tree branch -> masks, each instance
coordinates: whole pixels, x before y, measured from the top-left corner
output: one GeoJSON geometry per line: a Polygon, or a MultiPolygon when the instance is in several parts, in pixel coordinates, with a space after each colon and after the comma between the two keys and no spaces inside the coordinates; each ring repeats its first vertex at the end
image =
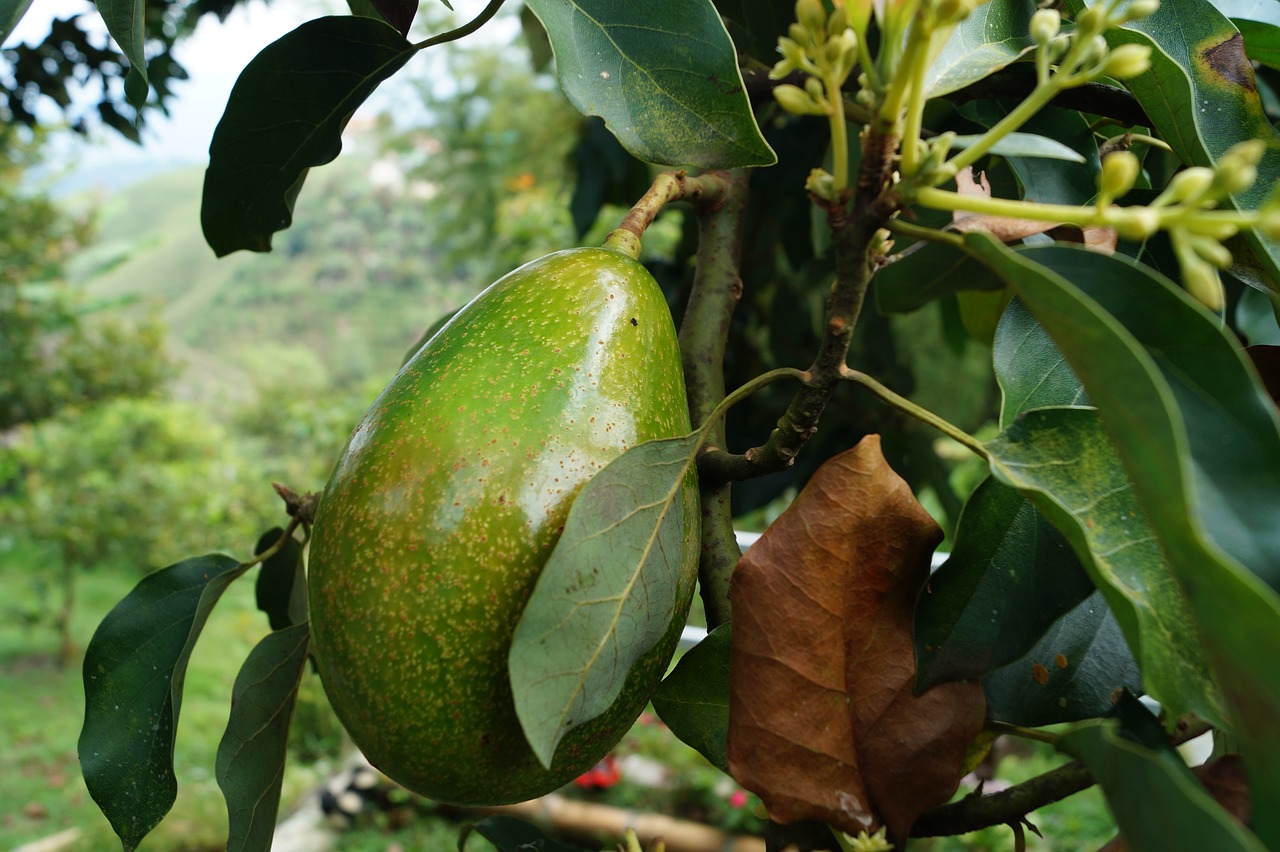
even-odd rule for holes
{"type": "MultiPolygon", "coordinates": [[[[719,174],[724,183],[724,191],[694,202],[694,210],[698,220],[699,232],[696,272],[679,335],[690,414],[695,426],[700,428],[725,396],[723,361],[732,314],[743,290],[738,274],[749,171],[736,170],[719,174]]],[[[728,482],[704,481],[701,488],[702,538],[699,568],[700,586],[709,629],[729,620],[729,579],[741,553],[734,534],[728,482]]],[[[708,446],[721,448],[725,447],[725,428],[723,420],[711,425],[708,446]]]]}

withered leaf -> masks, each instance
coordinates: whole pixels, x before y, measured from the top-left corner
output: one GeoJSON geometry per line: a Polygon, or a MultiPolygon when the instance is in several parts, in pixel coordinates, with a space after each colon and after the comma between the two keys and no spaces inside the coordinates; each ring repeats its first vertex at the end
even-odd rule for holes
{"type": "MultiPolygon", "coordinates": [[[[1062,223],[1040,221],[964,211],[953,211],[952,229],[961,233],[978,232],[986,233],[1003,242],[1008,243],[1051,230],[1062,223]]],[[[977,198],[991,198],[991,188],[984,172],[975,179],[971,167],[966,167],[955,176],[958,195],[977,198]]]]}
{"type": "Polygon", "coordinates": [[[734,778],[761,796],[772,817],[781,823],[814,818],[855,834],[884,824],[900,843],[919,813],[947,800],[962,777],[965,750],[981,729],[985,710],[981,687],[975,683],[950,683],[915,697],[912,622],[915,600],[928,575],[929,556],[943,534],[882,457],[878,436],[867,436],[857,447],[828,461],[816,472],[800,496],[738,563],[732,586],[734,622],[728,755],[734,778]]]}

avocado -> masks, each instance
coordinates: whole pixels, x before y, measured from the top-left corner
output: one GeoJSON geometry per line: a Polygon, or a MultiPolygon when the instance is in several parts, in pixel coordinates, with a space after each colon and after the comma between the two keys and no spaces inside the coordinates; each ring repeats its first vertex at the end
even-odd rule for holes
{"type": "MultiPolygon", "coordinates": [[[[374,765],[400,784],[429,798],[457,804],[488,805],[528,800],[555,789],[594,766],[630,727],[661,679],[679,636],[696,576],[696,502],[690,504],[681,603],[665,638],[634,665],[622,694],[605,714],[568,732],[548,771],[528,747],[514,709],[506,663],[512,635],[529,595],[561,532],[573,498],[587,481],[627,449],[645,441],[689,434],[690,425],[675,329],[663,295],[653,278],[631,255],[608,248],[579,248],[554,253],[521,267],[493,284],[468,304],[407,362],[369,409],[332,472],[319,504],[310,546],[308,590],[314,660],[329,699],[352,739],[374,765]]],[[[696,484],[690,476],[682,499],[696,501],[696,484]]]]}

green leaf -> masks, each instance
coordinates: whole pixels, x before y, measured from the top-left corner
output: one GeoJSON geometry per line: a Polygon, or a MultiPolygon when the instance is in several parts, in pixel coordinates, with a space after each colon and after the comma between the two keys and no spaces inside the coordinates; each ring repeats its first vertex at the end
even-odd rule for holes
{"type": "Polygon", "coordinates": [[[254,648],[238,674],[233,688],[231,715],[217,752],[215,776],[227,802],[229,822],[228,850],[260,850],[270,848],[277,821],[289,728],[299,684],[308,654],[309,626],[303,622],[271,633],[254,648]]]}
{"type": "Polygon", "coordinates": [[[951,555],[932,577],[917,605],[915,636],[917,663],[917,692],[944,682],[980,675],[1007,664],[1026,654],[1057,619],[1094,592],[1093,584],[1062,535],[1018,491],[989,478],[972,493],[960,517],[951,555]]]}
{"type": "MultiPolygon", "coordinates": [[[[1096,176],[1101,167],[1096,141],[1088,122],[1079,112],[1049,108],[1039,112],[1023,125],[1026,131],[1054,141],[1076,156],[1071,165],[1046,161],[1043,154],[1028,153],[993,149],[993,153],[1004,154],[1021,184],[1023,197],[1041,203],[1083,204],[1095,197],[1097,191],[1096,176]]],[[[1005,117],[1015,104],[981,99],[964,105],[960,109],[961,114],[986,127],[992,127],[1005,117]]]]}
{"type": "Polygon", "coordinates": [[[407,37],[409,29],[418,9],[418,0],[370,0],[371,4],[382,19],[393,27],[403,36],[407,37]]]}
{"type": "MultiPolygon", "coordinates": [[[[1031,133],[1015,132],[1007,135],[989,149],[991,154],[1008,157],[1017,157],[1040,158],[1081,163],[1086,161],[1084,156],[1072,148],[1052,138],[1031,133]]],[[[952,147],[956,149],[964,149],[976,143],[982,135],[957,135],[952,142],[952,147]]]]}
{"type": "Polygon", "coordinates": [[[618,457],[587,483],[573,503],[561,537],[543,569],[514,632],[509,657],[509,672],[516,712],[533,752],[549,767],[560,739],[571,729],[605,712],[621,691],[632,665],[661,640],[689,602],[695,577],[685,570],[687,531],[699,521],[695,490],[689,487],[703,435],[697,432],[686,437],[642,443],[618,457]]]}
{"type": "MultiPolygon", "coordinates": [[[[1170,282],[1128,259],[1059,246],[1015,253],[985,237],[969,234],[965,241],[1003,276],[1051,334],[1101,411],[1111,437],[1132,480],[1133,491],[1184,593],[1240,733],[1255,801],[1280,801],[1280,594],[1280,422],[1254,371],[1216,319],[1170,282]]],[[[1280,847],[1280,815],[1263,808],[1254,819],[1260,839],[1280,847]]],[[[1093,493],[1108,493],[1099,483],[1093,493]]]]}
{"type": "Polygon", "coordinates": [[[0,0],[0,43],[7,41],[8,37],[23,17],[31,4],[32,0],[0,0]]]}
{"type": "Polygon", "coordinates": [[[1274,69],[1280,69],[1280,28],[1272,24],[1242,19],[1232,20],[1244,38],[1246,53],[1251,60],[1274,69]]]}
{"type": "Polygon", "coordinates": [[[711,0],[666,0],[654,3],[618,3],[611,0],[527,0],[551,37],[561,87],[580,113],[601,116],[625,148],[642,161],[666,165],[726,168],[773,164],[777,160],[755,122],[740,73],[735,48],[711,0]]]}
{"type": "Polygon", "coordinates": [[[766,64],[776,61],[778,57],[777,48],[778,38],[787,34],[789,25],[795,20],[795,5],[793,0],[714,0],[715,6],[723,19],[737,49],[766,64]]]}
{"type": "MultiPolygon", "coordinates": [[[[873,286],[877,307],[883,313],[912,313],[938,299],[966,290],[1000,290],[1004,284],[983,264],[966,253],[946,244],[933,242],[897,245],[898,253],[890,256],[890,263],[879,270],[874,277],[873,286]]],[[[918,224],[939,229],[950,222],[950,214],[921,208],[916,211],[918,224]]]]}
{"type": "Polygon", "coordinates": [[[125,89],[128,100],[135,106],[141,106],[145,101],[148,90],[148,82],[145,49],[146,40],[145,29],[146,8],[144,0],[96,0],[96,6],[110,35],[128,61],[131,68],[125,80],[125,89]]]}
{"type": "MultiPolygon", "coordinates": [[[[1161,748],[1149,747],[1150,734],[1140,741],[1116,719],[1084,722],[1059,736],[1058,748],[1083,762],[1103,789],[1110,810],[1129,849],[1198,852],[1262,852],[1266,847],[1230,816],[1212,798],[1187,767],[1176,751],[1165,742],[1161,748]]],[[[1150,718],[1149,725],[1159,734],[1159,724],[1150,718]]]]}
{"type": "Polygon", "coordinates": [[[962,89],[1007,66],[1034,46],[1029,34],[1029,20],[1036,7],[1030,0],[993,0],[979,6],[958,26],[938,57],[930,67],[925,79],[926,97],[935,98],[962,89]]]}
{"type": "MultiPolygon", "coordinates": [[[[291,536],[285,541],[280,550],[264,561],[259,569],[255,587],[256,601],[259,610],[267,614],[271,630],[278,630],[304,622],[306,618],[306,582],[301,543],[291,536]]],[[[284,534],[284,529],[275,528],[261,535],[254,553],[262,553],[277,543],[284,534]]]]}
{"type": "Polygon", "coordinates": [[[127,850],[133,849],[170,809],[178,791],[173,765],[174,736],[180,711],[183,683],[190,654],[211,610],[227,586],[248,568],[230,557],[218,554],[190,558],[148,575],[102,620],[87,648],[83,671],[86,697],[85,718],[78,745],[81,768],[90,793],[112,825],[127,850]]]}
{"type": "Polygon", "coordinates": [[[732,628],[728,622],[713,630],[700,642],[686,653],[663,681],[652,700],[654,709],[673,734],[707,758],[712,764],[729,774],[726,750],[729,714],[729,687],[732,628]]]}
{"type": "MultiPolygon", "coordinates": [[[[1125,82],[1164,139],[1184,163],[1212,166],[1232,144],[1254,138],[1265,141],[1266,149],[1258,169],[1258,180],[1246,191],[1232,197],[1236,206],[1244,210],[1260,207],[1280,175],[1280,135],[1267,119],[1257,89],[1253,70],[1244,52],[1244,39],[1230,21],[1207,0],[1162,0],[1156,14],[1107,33],[1107,41],[1112,47],[1129,42],[1153,47],[1151,71],[1125,82]]],[[[1244,231],[1260,260],[1267,266],[1274,288],[1280,279],[1280,244],[1249,229],[1244,231]]],[[[1082,0],[1067,0],[1067,5],[1078,13],[1082,0]]]]}
{"type": "Polygon", "coordinates": [[[219,257],[240,249],[269,252],[273,233],[290,226],[295,201],[309,168],[330,163],[341,151],[341,132],[355,111],[379,84],[399,70],[416,51],[394,28],[377,19],[352,16],[330,16],[307,22],[263,49],[240,74],[214,134],[204,184],[201,219],[206,241],[219,257]]]}
{"type": "Polygon", "coordinates": [[[1158,541],[1143,519],[1143,510],[1094,409],[1060,408],[1028,411],[988,445],[992,472],[999,480],[1023,492],[1066,536],[1109,603],[1140,666],[1147,691],[1176,717],[1190,710],[1220,725],[1226,720],[1186,597],[1165,560],[1158,541]]]}
{"type": "Polygon", "coordinates": [[[1055,623],[1024,657],[984,676],[982,680],[990,718],[1021,726],[1036,727],[1105,715],[1113,709],[1115,696],[1122,690],[1141,692],[1141,674],[1116,620],[1101,591],[1096,591],[1055,623]]]}
{"type": "Polygon", "coordinates": [[[1079,380],[1047,332],[1019,300],[1014,299],[1007,306],[999,322],[993,346],[993,367],[1002,395],[1000,422],[1002,428],[1009,426],[1017,415],[1030,409],[1049,406],[1079,406],[1088,404],[1087,396],[1079,380]]]}
{"type": "Polygon", "coordinates": [[[498,852],[585,852],[579,847],[569,846],[546,836],[538,827],[517,818],[503,815],[494,815],[486,818],[476,823],[465,825],[460,834],[457,849],[461,852],[467,852],[467,841],[472,833],[479,835],[490,842],[498,852]]]}

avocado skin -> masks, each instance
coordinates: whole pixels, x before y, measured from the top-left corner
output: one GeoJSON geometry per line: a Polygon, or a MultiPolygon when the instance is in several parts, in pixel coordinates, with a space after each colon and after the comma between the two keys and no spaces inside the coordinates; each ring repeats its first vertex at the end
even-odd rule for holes
{"type": "Polygon", "coordinates": [[[693,474],[681,489],[687,523],[683,573],[676,616],[662,641],[636,663],[618,700],[605,714],[568,732],[548,771],[530,751],[514,710],[506,666],[511,635],[537,578],[560,534],[572,500],[584,483],[626,449],[644,441],[690,433],[680,356],[670,313],[657,283],[635,259],[607,248],[559,251],[514,270],[477,296],[411,358],[372,405],[337,464],[320,500],[310,547],[309,601],[314,658],[328,697],[354,742],[374,765],[403,786],[441,802],[488,806],[536,798],[567,783],[599,761],[632,725],[665,672],[683,626],[696,577],[699,514],[693,474]]]}

